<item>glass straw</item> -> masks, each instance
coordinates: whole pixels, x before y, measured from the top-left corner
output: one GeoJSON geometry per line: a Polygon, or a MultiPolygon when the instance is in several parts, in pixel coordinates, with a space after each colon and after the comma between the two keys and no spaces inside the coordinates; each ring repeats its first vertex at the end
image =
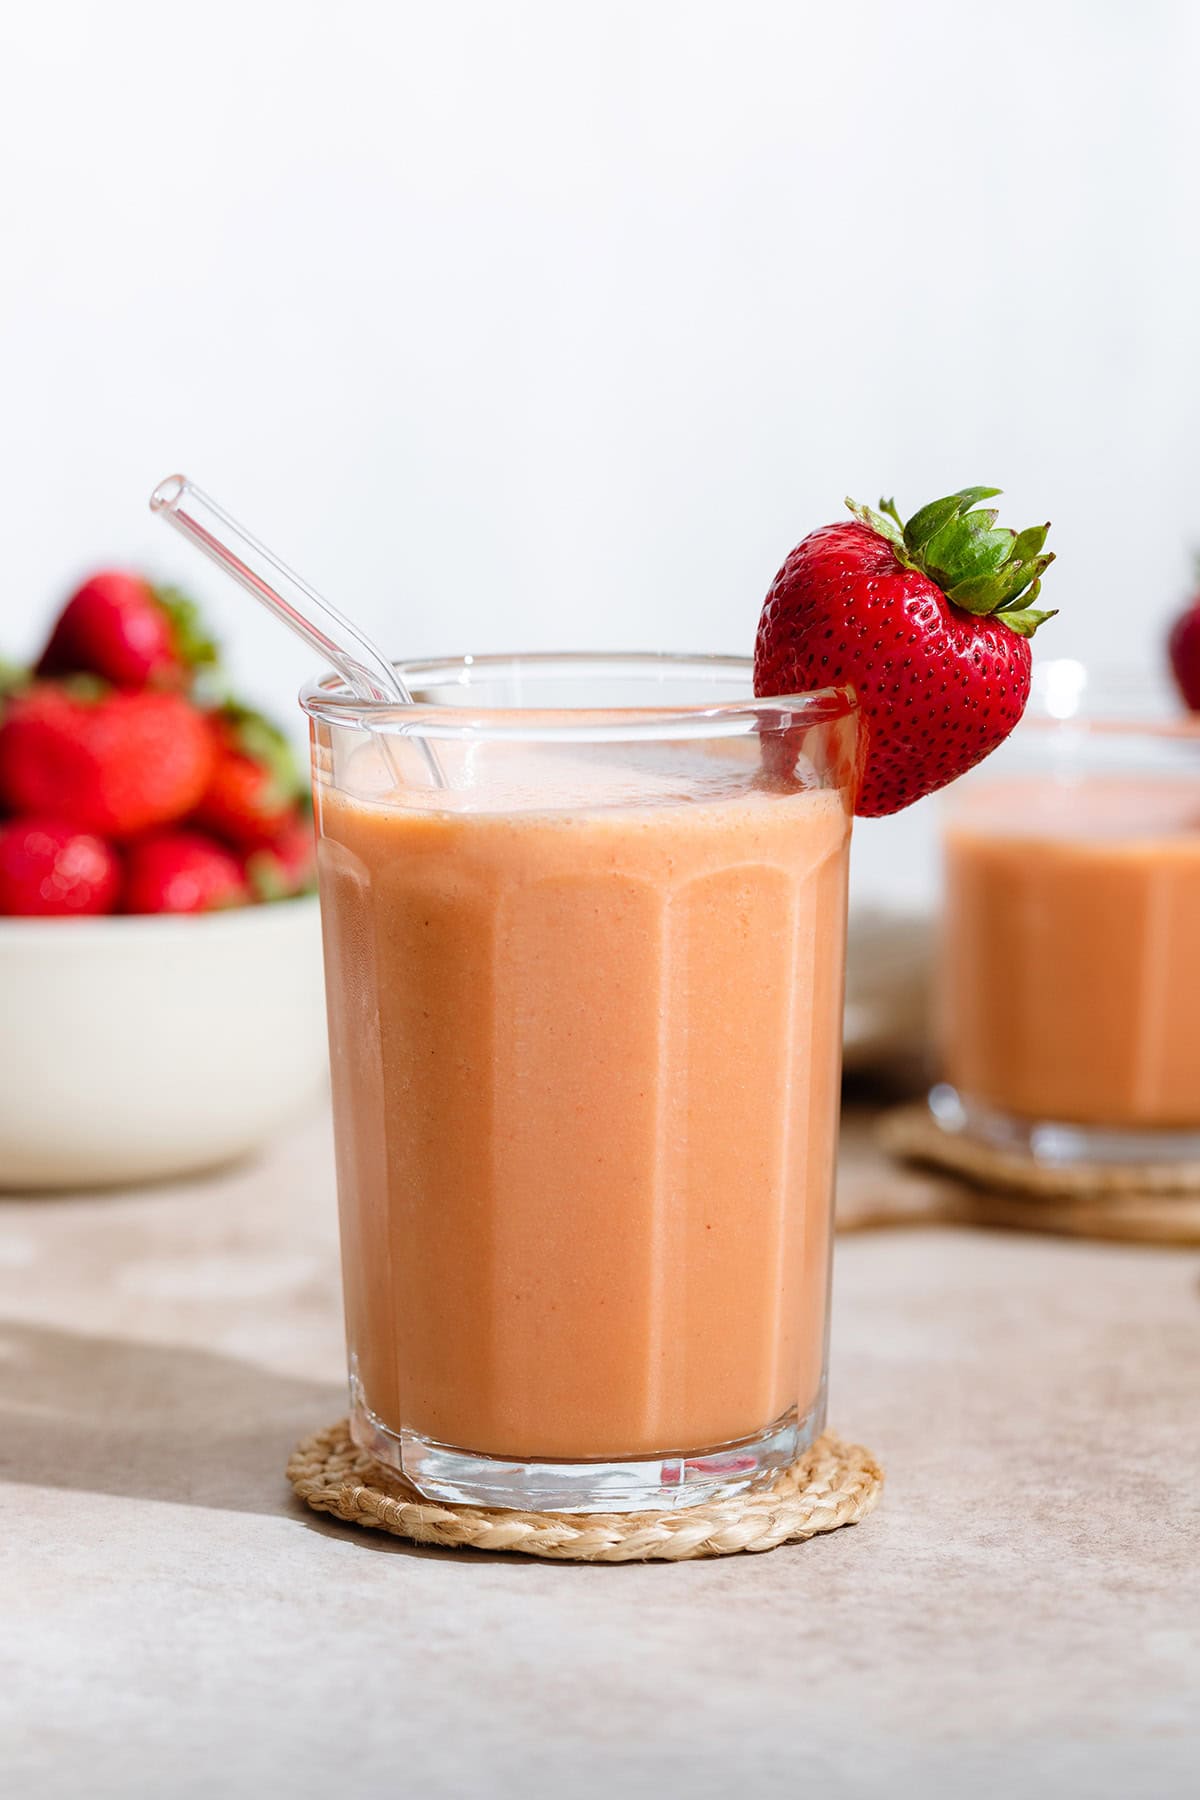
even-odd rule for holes
{"type": "MultiPolygon", "coordinates": [[[[160,482],[149,499],[152,508],[338,670],[355,694],[366,700],[413,706],[413,694],[378,647],[357,627],[243,527],[227,511],[184,476],[176,473],[160,482]]],[[[438,787],[448,785],[432,748],[424,738],[419,740],[433,780],[438,787]]],[[[396,774],[390,747],[384,733],[384,749],[396,774]]]]}

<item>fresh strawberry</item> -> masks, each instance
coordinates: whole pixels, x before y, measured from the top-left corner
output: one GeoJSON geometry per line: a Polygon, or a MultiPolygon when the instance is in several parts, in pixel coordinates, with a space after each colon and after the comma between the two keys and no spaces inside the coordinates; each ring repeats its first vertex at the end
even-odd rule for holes
{"type": "Polygon", "coordinates": [[[312,891],[316,881],[316,846],[313,820],[310,810],[297,808],[290,824],[271,844],[262,846],[251,853],[246,859],[246,874],[255,897],[263,902],[288,898],[312,891]]]}
{"type": "Polygon", "coordinates": [[[1052,554],[1043,552],[1048,525],[1016,533],[996,526],[996,512],[976,505],[1001,491],[974,487],[925,506],[903,525],[892,501],[882,501],[880,512],[847,500],[853,521],[821,527],[799,543],[784,562],[764,602],[756,640],[754,682],[757,696],[790,694],[839,683],[854,684],[867,725],[867,762],[856,809],[862,817],[894,813],[964,773],[1002,742],[1021,717],[1030,691],[1030,636],[1051,613],[1033,608],[1052,554]]]}
{"type": "Polygon", "coordinates": [[[128,853],[124,911],[145,914],[204,912],[247,904],[251,896],[238,861],[227,849],[200,833],[183,830],[143,838],[131,846],[128,853]]]}
{"type": "MultiPolygon", "coordinates": [[[[1170,663],[1178,689],[1186,705],[1193,711],[1200,711],[1200,592],[1196,592],[1186,609],[1176,620],[1171,630],[1168,643],[1170,663]]],[[[1200,558],[1196,574],[1200,579],[1200,558]]]]}
{"type": "Polygon", "coordinates": [[[137,574],[109,570],[92,576],[73,594],[57,620],[36,672],[43,677],[82,672],[96,675],[121,688],[139,689],[147,685],[179,689],[187,685],[196,666],[215,660],[216,648],[203,632],[195,604],[173,588],[156,588],[137,574]]]}
{"type": "Polygon", "coordinates": [[[195,814],[196,823],[237,848],[249,851],[277,839],[291,822],[302,786],[294,755],[285,735],[257,712],[231,704],[213,716],[216,753],[210,778],[195,814]]]}
{"type": "Polygon", "coordinates": [[[120,866],[115,852],[99,838],[58,820],[24,817],[0,825],[0,915],[60,917],[104,914],[114,910],[120,887],[120,866]]]}
{"type": "Polygon", "coordinates": [[[46,814],[105,837],[122,839],[183,817],[194,808],[208,783],[214,752],[207,718],[182,696],[160,692],[82,691],[83,683],[53,685],[41,682],[9,702],[0,725],[0,796],[13,811],[46,814]]]}

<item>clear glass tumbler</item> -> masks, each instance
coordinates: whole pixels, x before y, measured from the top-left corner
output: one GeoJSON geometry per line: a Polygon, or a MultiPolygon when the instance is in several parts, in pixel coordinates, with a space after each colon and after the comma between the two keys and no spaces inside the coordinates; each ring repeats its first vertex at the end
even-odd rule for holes
{"type": "Polygon", "coordinates": [[[397,664],[417,706],[364,703],[331,678],[304,691],[312,731],[354,1441],[433,1497],[522,1508],[601,1511],[684,1505],[738,1489],[791,1460],[824,1421],[833,1166],[838,1116],[847,860],[859,760],[858,712],[848,689],[756,701],[746,660],[564,654],[397,664]]]}
{"type": "Polygon", "coordinates": [[[944,898],[937,991],[943,1081],[931,1091],[930,1105],[941,1127],[1050,1164],[1174,1161],[1200,1158],[1200,721],[1180,713],[1159,688],[1125,675],[1096,675],[1074,660],[1039,665],[1027,716],[1006,745],[946,796],[943,819],[944,898]]]}

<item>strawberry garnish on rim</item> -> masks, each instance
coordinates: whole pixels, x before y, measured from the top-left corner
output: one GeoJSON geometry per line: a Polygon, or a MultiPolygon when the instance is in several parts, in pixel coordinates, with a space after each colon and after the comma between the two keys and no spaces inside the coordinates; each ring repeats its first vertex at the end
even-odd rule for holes
{"type": "Polygon", "coordinates": [[[819,528],[790,553],[771,586],[760,617],[755,653],[755,693],[761,697],[799,692],[844,682],[854,685],[867,726],[867,761],[856,810],[862,817],[893,813],[954,779],[995,749],[1019,721],[1028,698],[1031,662],[1029,638],[1052,613],[1034,606],[1053,554],[1044,550],[1048,524],[1017,532],[996,525],[997,511],[979,505],[1002,491],[978,486],[932,502],[903,523],[893,501],[882,501],[878,510],[847,499],[852,520],[819,528]]]}

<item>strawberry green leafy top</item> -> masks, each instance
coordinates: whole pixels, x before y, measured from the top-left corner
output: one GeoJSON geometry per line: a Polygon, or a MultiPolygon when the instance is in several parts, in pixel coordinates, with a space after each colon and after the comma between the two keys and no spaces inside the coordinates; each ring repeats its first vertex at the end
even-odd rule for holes
{"type": "Polygon", "coordinates": [[[1058,609],[1040,610],[1032,606],[1040,591],[1042,577],[1055,555],[1044,550],[1049,524],[1018,531],[996,526],[997,511],[976,503],[999,496],[1002,490],[974,486],[928,504],[903,523],[892,499],[882,499],[877,510],[847,497],[846,505],[856,519],[889,541],[900,563],[923,573],[937,585],[953,605],[977,616],[991,616],[1025,639],[1058,609]]]}

